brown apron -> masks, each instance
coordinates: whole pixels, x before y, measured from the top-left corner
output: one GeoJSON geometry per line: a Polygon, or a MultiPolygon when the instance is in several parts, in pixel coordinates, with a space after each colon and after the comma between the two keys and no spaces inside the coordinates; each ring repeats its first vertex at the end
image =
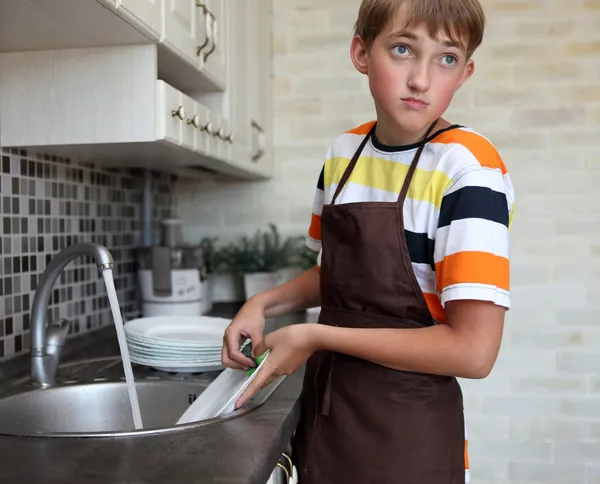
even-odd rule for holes
{"type": "MultiPolygon", "coordinates": [[[[338,353],[319,351],[311,356],[307,362],[303,388],[303,414],[294,438],[294,457],[300,484],[465,484],[465,440],[462,394],[457,379],[450,377],[393,370],[367,361],[338,353]]],[[[435,325],[412,267],[404,231],[403,206],[409,186],[428,136],[435,124],[429,128],[416,153],[396,202],[363,202],[335,205],[335,201],[349,177],[365,145],[375,129],[374,125],[357,150],[342,177],[331,203],[323,207],[322,218],[321,307],[320,324],[359,328],[419,328],[435,325]]]]}

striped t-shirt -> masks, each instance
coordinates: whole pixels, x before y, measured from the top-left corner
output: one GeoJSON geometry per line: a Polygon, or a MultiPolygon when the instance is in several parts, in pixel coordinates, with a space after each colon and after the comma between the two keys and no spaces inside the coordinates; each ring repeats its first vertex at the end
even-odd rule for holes
{"type": "MultiPolygon", "coordinates": [[[[445,323],[444,305],[450,300],[469,299],[489,301],[509,309],[509,229],[514,207],[514,193],[512,183],[500,155],[488,139],[466,127],[453,125],[430,135],[428,139],[413,177],[403,208],[406,239],[413,268],[433,318],[440,323],[445,323]]],[[[391,202],[396,201],[418,144],[393,147],[382,145],[373,134],[365,146],[355,167],[335,203],[340,204],[358,202],[391,202]]],[[[321,251],[321,212],[324,204],[330,204],[338,184],[354,153],[375,122],[369,122],[345,133],[335,140],[329,149],[318,182],[306,245],[316,251],[321,251]]]]}

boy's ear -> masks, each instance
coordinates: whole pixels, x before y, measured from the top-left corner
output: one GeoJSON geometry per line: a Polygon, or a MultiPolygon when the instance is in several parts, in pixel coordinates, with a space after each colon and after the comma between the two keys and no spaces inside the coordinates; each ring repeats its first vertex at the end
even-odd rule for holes
{"type": "Polygon", "coordinates": [[[365,44],[360,36],[354,36],[351,43],[350,49],[350,53],[351,59],[356,69],[362,74],[368,74],[368,53],[365,44]]]}
{"type": "Polygon", "coordinates": [[[471,76],[474,72],[475,66],[474,60],[473,59],[469,59],[466,64],[463,74],[463,75],[456,89],[457,92],[462,86],[471,76]]]}

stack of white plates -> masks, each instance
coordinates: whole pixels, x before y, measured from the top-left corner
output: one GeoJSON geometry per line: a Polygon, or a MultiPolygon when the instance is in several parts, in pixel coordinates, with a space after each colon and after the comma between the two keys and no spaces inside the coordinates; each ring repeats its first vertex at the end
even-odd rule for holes
{"type": "Polygon", "coordinates": [[[175,317],[166,316],[143,318],[132,320],[125,324],[125,329],[131,362],[168,372],[191,373],[222,370],[221,357],[224,331],[231,321],[227,319],[201,316],[195,317],[175,317]]]}

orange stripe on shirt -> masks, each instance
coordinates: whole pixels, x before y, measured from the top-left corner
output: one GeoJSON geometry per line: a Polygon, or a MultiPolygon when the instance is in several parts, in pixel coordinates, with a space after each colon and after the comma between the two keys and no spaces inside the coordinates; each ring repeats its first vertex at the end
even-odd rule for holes
{"type": "Polygon", "coordinates": [[[440,322],[445,323],[446,321],[445,312],[441,304],[441,302],[437,294],[423,293],[432,317],[436,320],[440,322]]]}
{"type": "Polygon", "coordinates": [[[371,121],[371,122],[366,123],[346,132],[346,133],[350,134],[363,135],[367,135],[370,130],[375,123],[375,121],[371,121]]]}
{"type": "Polygon", "coordinates": [[[312,213],[312,215],[308,233],[310,237],[314,240],[321,241],[321,216],[312,213]]]}
{"type": "Polygon", "coordinates": [[[442,261],[436,264],[436,269],[438,284],[440,291],[451,285],[465,283],[492,285],[507,291],[509,290],[510,264],[507,258],[484,252],[470,251],[465,251],[446,256],[442,261]]]}
{"type": "Polygon", "coordinates": [[[489,141],[479,134],[459,129],[454,129],[442,133],[433,140],[432,143],[441,143],[445,144],[456,143],[463,145],[469,150],[478,161],[482,167],[496,169],[500,169],[503,175],[507,174],[507,170],[497,150],[489,141]]]}

